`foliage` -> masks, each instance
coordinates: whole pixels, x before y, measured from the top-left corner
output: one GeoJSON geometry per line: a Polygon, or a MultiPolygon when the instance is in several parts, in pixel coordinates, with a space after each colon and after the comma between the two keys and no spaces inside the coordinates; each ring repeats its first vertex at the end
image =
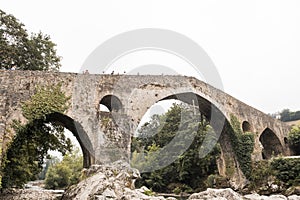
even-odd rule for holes
{"type": "Polygon", "coordinates": [[[45,180],[47,172],[48,172],[50,166],[51,166],[59,162],[60,161],[58,157],[52,157],[52,155],[50,159],[46,159],[46,163],[45,161],[42,171],[39,173],[38,178],[40,180],[45,180]]]}
{"type": "Polygon", "coordinates": [[[282,110],[279,114],[280,116],[280,120],[286,122],[291,121],[300,120],[300,111],[293,112],[288,109],[286,109],[282,110]]]}
{"type": "Polygon", "coordinates": [[[280,180],[287,184],[289,186],[296,185],[300,185],[300,159],[298,158],[285,158],[281,157],[279,158],[273,159],[271,163],[271,167],[275,172],[275,176],[280,180]]]}
{"type": "Polygon", "coordinates": [[[206,187],[211,188],[227,188],[232,186],[230,184],[227,177],[221,176],[218,174],[212,174],[208,176],[205,182],[206,187]]]}
{"type": "Polygon", "coordinates": [[[56,112],[63,113],[67,108],[67,103],[69,99],[60,89],[60,85],[56,86],[49,86],[44,88],[38,87],[36,92],[29,101],[23,103],[22,109],[23,115],[27,118],[28,122],[23,126],[18,120],[14,122],[13,127],[16,133],[6,153],[5,164],[2,163],[2,187],[6,188],[14,186],[17,187],[22,187],[24,183],[30,180],[36,179],[37,175],[42,171],[42,166],[49,150],[58,150],[64,154],[71,149],[71,143],[69,139],[67,139],[63,133],[63,128],[60,124],[53,122],[49,122],[47,118],[48,114],[56,112]]]}
{"type": "Polygon", "coordinates": [[[67,154],[64,156],[62,161],[54,164],[50,166],[48,171],[47,172],[45,181],[45,185],[47,189],[60,189],[65,188],[71,185],[77,184],[80,180],[82,167],[83,159],[82,155],[79,153],[79,149],[78,149],[71,154],[67,154]]]}
{"type": "Polygon", "coordinates": [[[156,193],[151,190],[147,190],[143,192],[145,193],[144,194],[148,196],[154,196],[155,194],[156,193]]]}
{"type": "Polygon", "coordinates": [[[133,138],[132,143],[132,166],[142,170],[147,166],[160,166],[159,161],[169,159],[176,160],[168,166],[152,172],[142,173],[142,179],[138,181],[138,184],[147,186],[153,190],[166,192],[166,187],[169,193],[175,190],[189,192],[196,188],[203,187],[203,184],[209,174],[215,173],[217,169],[216,162],[220,150],[218,145],[213,148],[212,152],[203,158],[199,158],[199,151],[207,151],[202,145],[204,138],[207,136],[212,137],[209,139],[216,141],[217,139],[212,129],[209,125],[207,120],[199,113],[194,113],[194,110],[189,106],[185,104],[174,104],[165,114],[152,116],[151,120],[143,125],[139,131],[138,138],[133,138]],[[170,151],[166,153],[163,151],[165,147],[175,136],[179,138],[173,143],[174,149],[182,149],[188,139],[191,141],[189,148],[179,156],[170,151]]]}
{"type": "Polygon", "coordinates": [[[101,120],[101,126],[102,126],[107,129],[110,125],[112,122],[111,118],[104,116],[106,117],[102,117],[101,120]]]}
{"type": "Polygon", "coordinates": [[[250,188],[252,189],[256,189],[262,186],[267,185],[268,185],[268,181],[269,182],[273,179],[274,179],[275,174],[270,165],[270,162],[267,160],[263,160],[259,161],[253,162],[252,166],[252,170],[250,180],[250,188]]]}
{"type": "Polygon", "coordinates": [[[270,183],[274,183],[280,187],[287,188],[293,186],[300,186],[300,158],[290,158],[278,157],[280,158],[275,158],[271,160],[263,160],[254,162],[251,175],[249,188],[253,190],[261,189],[262,188],[267,189],[271,187],[270,183]]]}
{"type": "Polygon", "coordinates": [[[67,110],[69,106],[68,102],[70,98],[66,96],[64,92],[61,91],[61,84],[57,84],[59,85],[53,85],[41,87],[42,86],[38,86],[37,85],[35,94],[32,96],[30,100],[23,103],[22,106],[22,113],[24,117],[30,121],[35,121],[33,120],[39,119],[46,120],[47,115],[53,113],[57,112],[58,113],[62,113],[67,110]]]}
{"type": "Polygon", "coordinates": [[[20,23],[13,15],[7,14],[4,11],[0,10],[0,69],[12,69],[14,68],[20,70],[39,70],[54,71],[58,71],[60,67],[60,62],[61,58],[58,56],[56,54],[55,44],[53,43],[48,35],[43,35],[41,32],[34,34],[29,35],[24,27],[24,24],[20,23]]]}
{"type": "Polygon", "coordinates": [[[247,178],[251,177],[252,166],[251,159],[251,155],[254,149],[254,137],[253,133],[248,132],[244,133],[242,132],[240,123],[236,117],[232,115],[231,118],[230,122],[232,129],[233,130],[227,129],[231,132],[230,134],[232,146],[235,154],[236,155],[242,171],[247,178]]]}
{"type": "Polygon", "coordinates": [[[300,155],[300,127],[299,125],[297,126],[293,126],[290,132],[289,133],[288,138],[288,142],[296,154],[296,155],[300,155]]]}

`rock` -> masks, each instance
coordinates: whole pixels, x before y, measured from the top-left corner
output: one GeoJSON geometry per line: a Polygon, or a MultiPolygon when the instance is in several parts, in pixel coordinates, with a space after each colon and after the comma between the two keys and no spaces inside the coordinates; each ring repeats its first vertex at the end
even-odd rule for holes
{"type": "Polygon", "coordinates": [[[79,183],[75,186],[66,191],[62,199],[66,200],[73,199],[82,200],[80,199],[91,200],[108,200],[106,199],[117,200],[121,199],[124,200],[165,200],[165,198],[160,196],[149,196],[143,193],[150,191],[148,188],[144,187],[137,189],[134,188],[134,182],[139,176],[138,170],[131,168],[129,164],[122,161],[118,161],[108,165],[97,165],[93,166],[89,169],[85,170],[85,175],[87,178],[79,183]]]}
{"type": "Polygon", "coordinates": [[[138,191],[139,190],[131,190],[127,188],[125,188],[125,192],[122,198],[120,199],[124,200],[122,199],[130,200],[134,199],[139,200],[165,200],[165,198],[161,196],[149,196],[143,193],[138,191]]]}
{"type": "Polygon", "coordinates": [[[148,192],[152,191],[145,186],[143,186],[140,188],[135,190],[142,193],[148,192]]]}
{"type": "Polygon", "coordinates": [[[288,200],[286,199],[288,198],[283,195],[272,195],[268,197],[268,200],[288,200]]]}
{"type": "Polygon", "coordinates": [[[12,189],[10,190],[4,190],[0,197],[0,200],[21,200],[19,199],[26,200],[30,200],[34,199],[39,200],[53,200],[60,199],[60,198],[62,195],[62,193],[58,193],[51,190],[45,190],[27,189],[12,189]]]}
{"type": "Polygon", "coordinates": [[[245,199],[248,200],[264,200],[268,197],[263,195],[261,197],[260,195],[255,193],[256,194],[249,194],[244,196],[245,199]]]}
{"type": "Polygon", "coordinates": [[[300,196],[294,195],[290,196],[289,195],[287,199],[290,200],[300,200],[300,196]]]}
{"type": "MultiPolygon", "coordinates": [[[[269,196],[261,195],[261,196],[258,194],[248,194],[250,195],[245,195],[244,198],[248,200],[290,200],[288,196],[288,198],[283,195],[273,195],[269,196]]],[[[299,200],[296,197],[298,196],[293,196],[291,200],[299,200]]]]}
{"type": "Polygon", "coordinates": [[[285,193],[285,195],[289,196],[292,195],[300,195],[300,186],[293,186],[289,188],[288,188],[285,193]]]}
{"type": "Polygon", "coordinates": [[[271,184],[270,188],[272,192],[278,192],[280,187],[276,184],[271,184]]]}
{"type": "Polygon", "coordinates": [[[111,189],[106,188],[102,194],[104,197],[109,198],[116,198],[117,197],[114,191],[111,189]]]}
{"type": "Polygon", "coordinates": [[[197,193],[192,194],[188,199],[191,200],[239,200],[243,199],[243,197],[229,188],[223,189],[214,189],[208,188],[207,190],[203,192],[197,193]]]}

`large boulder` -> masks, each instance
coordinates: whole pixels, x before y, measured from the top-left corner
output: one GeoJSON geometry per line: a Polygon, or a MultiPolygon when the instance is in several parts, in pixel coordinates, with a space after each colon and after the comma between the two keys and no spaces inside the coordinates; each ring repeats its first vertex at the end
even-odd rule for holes
{"type": "Polygon", "coordinates": [[[138,170],[131,168],[129,164],[122,161],[118,161],[108,165],[95,165],[85,171],[84,173],[87,178],[82,181],[65,192],[62,199],[65,200],[73,199],[78,200],[83,200],[81,199],[90,200],[120,199],[125,200],[164,200],[164,197],[148,196],[144,194],[142,190],[138,190],[134,188],[134,182],[139,176],[138,170]]]}
{"type": "Polygon", "coordinates": [[[250,194],[243,196],[237,193],[231,189],[230,188],[222,189],[214,189],[208,188],[207,190],[199,193],[192,194],[189,198],[189,200],[300,200],[300,196],[296,196],[296,195],[286,197],[286,196],[278,194],[276,195],[272,195],[268,196],[256,194],[250,194]]]}
{"type": "Polygon", "coordinates": [[[208,188],[207,190],[199,193],[195,193],[191,195],[188,199],[191,200],[239,200],[243,199],[243,197],[231,189],[230,188],[222,189],[214,189],[208,188]]]}
{"type": "Polygon", "coordinates": [[[272,195],[268,196],[256,194],[249,194],[244,196],[244,199],[249,200],[300,200],[300,196],[294,195],[286,197],[287,196],[281,195],[272,195]]]}
{"type": "Polygon", "coordinates": [[[249,195],[245,195],[244,198],[247,200],[288,200],[286,199],[288,198],[283,195],[274,195],[268,196],[256,194],[247,194],[249,195]]]}

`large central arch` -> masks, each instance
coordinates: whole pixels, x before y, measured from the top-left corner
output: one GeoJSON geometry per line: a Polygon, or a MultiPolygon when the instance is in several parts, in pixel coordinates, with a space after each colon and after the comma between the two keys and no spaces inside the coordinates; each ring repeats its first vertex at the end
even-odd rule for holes
{"type": "MultiPolygon", "coordinates": [[[[167,100],[179,100],[185,103],[192,105],[200,111],[210,122],[210,124],[214,130],[218,139],[221,149],[221,157],[217,164],[218,166],[220,175],[224,176],[228,176],[236,180],[239,179],[239,183],[244,177],[238,166],[239,165],[233,150],[231,143],[230,132],[232,133],[233,129],[230,123],[230,121],[222,111],[218,107],[208,100],[200,95],[193,92],[182,92],[184,93],[179,93],[167,95],[156,102],[167,100]],[[228,174],[232,171],[233,173],[228,174]]],[[[203,140],[203,145],[216,145],[216,143],[210,143],[210,141],[203,140]]]]}

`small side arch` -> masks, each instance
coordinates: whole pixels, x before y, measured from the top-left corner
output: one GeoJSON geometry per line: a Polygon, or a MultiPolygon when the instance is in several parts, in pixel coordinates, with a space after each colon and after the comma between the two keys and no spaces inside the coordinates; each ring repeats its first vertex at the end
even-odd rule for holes
{"type": "Polygon", "coordinates": [[[110,112],[115,111],[117,112],[122,110],[123,107],[121,102],[119,98],[114,95],[108,95],[104,96],[101,100],[100,99],[99,106],[104,105],[110,112]]]}
{"type": "Polygon", "coordinates": [[[249,122],[247,121],[243,121],[242,125],[242,129],[244,133],[248,132],[252,132],[252,128],[249,122]]]}
{"type": "Polygon", "coordinates": [[[267,128],[262,132],[262,133],[259,138],[259,140],[261,143],[263,147],[262,154],[262,158],[265,159],[269,159],[273,156],[278,156],[278,155],[283,153],[283,148],[281,143],[279,139],[276,135],[271,129],[267,128]]]}

